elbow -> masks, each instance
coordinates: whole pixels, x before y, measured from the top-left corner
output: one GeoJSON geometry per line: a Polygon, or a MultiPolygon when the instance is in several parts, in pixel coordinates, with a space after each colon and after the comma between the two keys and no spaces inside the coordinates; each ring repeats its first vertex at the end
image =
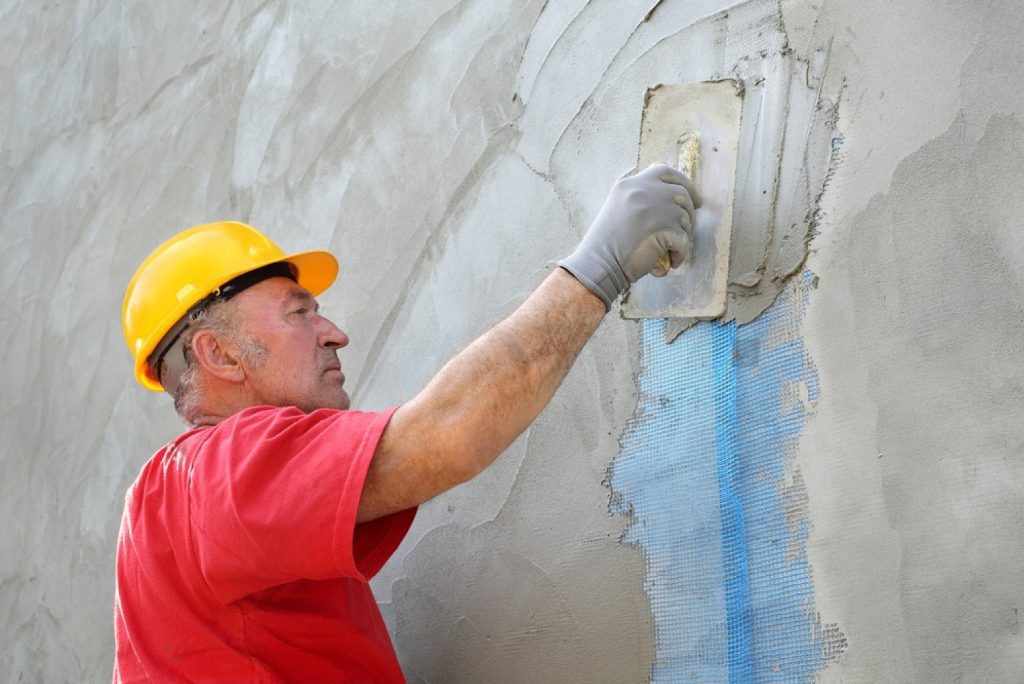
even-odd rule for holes
{"type": "Polygon", "coordinates": [[[446,467],[452,487],[465,483],[473,479],[483,472],[504,450],[493,444],[464,444],[455,447],[450,451],[446,467]]]}
{"type": "Polygon", "coordinates": [[[466,483],[479,475],[496,459],[500,452],[496,453],[489,449],[466,449],[452,466],[452,479],[455,486],[466,483]]]}

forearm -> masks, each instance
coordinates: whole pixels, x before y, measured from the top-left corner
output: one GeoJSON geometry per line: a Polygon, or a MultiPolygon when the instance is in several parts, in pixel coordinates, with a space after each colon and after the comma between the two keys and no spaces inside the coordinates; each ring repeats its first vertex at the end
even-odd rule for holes
{"type": "Polygon", "coordinates": [[[447,436],[447,451],[459,454],[469,462],[470,470],[477,472],[491,462],[532,422],[549,401],[605,314],[604,304],[568,273],[559,268],[548,277],[518,310],[456,356],[412,403],[422,405],[427,413],[437,413],[443,424],[439,433],[447,436]]]}
{"type": "Polygon", "coordinates": [[[558,267],[517,310],[454,357],[420,393],[396,412],[381,440],[360,510],[361,520],[422,502],[474,476],[494,460],[536,417],[552,397],[587,340],[597,328],[606,311],[604,303],[567,272],[558,267]],[[375,491],[373,481],[389,481],[392,486],[387,497],[375,491]],[[418,479],[400,478],[397,469],[411,469],[419,473],[418,479]],[[405,479],[405,485],[396,491],[393,483],[405,479]]]}
{"type": "Polygon", "coordinates": [[[628,285],[652,270],[662,255],[668,252],[673,267],[681,263],[690,249],[689,229],[698,200],[691,179],[665,165],[655,165],[617,181],[580,244],[515,312],[451,360],[420,394],[396,411],[379,442],[365,482],[358,519],[367,520],[420,503],[476,475],[492,461],[530,424],[552,397],[580,351],[606,313],[628,285]]]}

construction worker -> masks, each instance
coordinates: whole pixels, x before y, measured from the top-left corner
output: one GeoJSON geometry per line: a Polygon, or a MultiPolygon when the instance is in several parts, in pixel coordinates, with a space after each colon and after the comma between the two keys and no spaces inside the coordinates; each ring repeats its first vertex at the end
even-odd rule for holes
{"type": "Polygon", "coordinates": [[[118,543],[115,612],[115,682],[400,682],[405,681],[368,582],[401,543],[419,504],[475,476],[493,461],[541,412],[614,300],[667,252],[677,267],[687,255],[696,194],[688,178],[667,166],[658,165],[617,181],[584,238],[517,310],[458,354],[411,401],[377,414],[350,410],[338,353],[349,342],[346,334],[319,313],[315,298],[335,281],[338,265],[330,253],[315,251],[289,255],[254,228],[234,221],[196,226],[168,240],[143,262],[127,287],[121,319],[139,383],[150,389],[167,391],[190,429],[155,453],[128,491],[118,543]]]}

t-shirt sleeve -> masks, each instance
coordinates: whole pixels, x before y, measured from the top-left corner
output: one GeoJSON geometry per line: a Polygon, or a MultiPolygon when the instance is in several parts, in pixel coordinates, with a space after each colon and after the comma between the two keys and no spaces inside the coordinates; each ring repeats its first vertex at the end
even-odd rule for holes
{"type": "Polygon", "coordinates": [[[381,435],[395,409],[379,413],[322,409],[307,414],[292,408],[259,407],[245,410],[210,430],[196,450],[190,473],[189,490],[193,551],[201,573],[214,597],[225,604],[260,590],[299,579],[320,580],[341,577],[364,579],[376,573],[397,547],[411,524],[414,508],[357,526],[356,515],[366,474],[381,435]]]}

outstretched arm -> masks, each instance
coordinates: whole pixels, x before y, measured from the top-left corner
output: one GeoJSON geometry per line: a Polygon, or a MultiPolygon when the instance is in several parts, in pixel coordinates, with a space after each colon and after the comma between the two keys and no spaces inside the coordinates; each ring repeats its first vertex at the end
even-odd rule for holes
{"type": "Polygon", "coordinates": [[[559,265],[515,312],[456,355],[418,395],[395,412],[378,445],[364,487],[357,519],[365,521],[417,505],[475,476],[508,447],[545,407],[614,300],[632,282],[652,269],[660,256],[669,251],[676,266],[689,250],[688,230],[692,220],[694,191],[689,179],[666,166],[658,166],[617,182],[580,246],[559,265]]]}
{"type": "Polygon", "coordinates": [[[363,521],[420,503],[478,474],[515,440],[547,404],[580,351],[606,313],[604,303],[567,272],[557,268],[513,314],[472,343],[448,363],[418,395],[397,410],[381,438],[364,489],[358,516],[363,521]]]}

